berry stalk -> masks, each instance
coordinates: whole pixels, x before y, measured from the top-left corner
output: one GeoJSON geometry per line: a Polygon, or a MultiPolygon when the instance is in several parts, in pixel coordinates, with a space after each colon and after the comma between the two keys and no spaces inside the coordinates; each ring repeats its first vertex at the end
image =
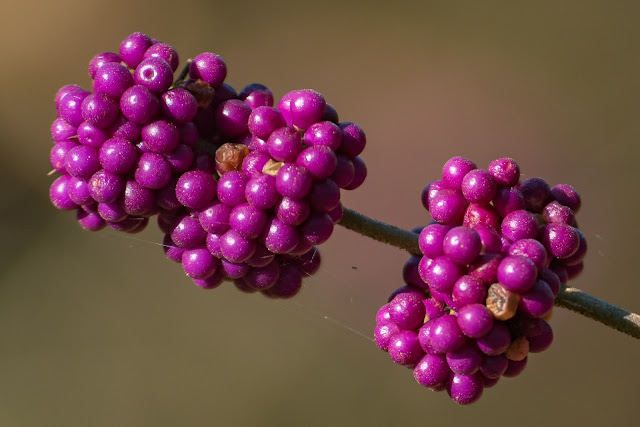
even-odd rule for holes
{"type": "MultiPolygon", "coordinates": [[[[640,315],[628,311],[595,297],[575,288],[563,285],[555,301],[555,305],[568,309],[640,340],[640,315]]],[[[368,217],[351,209],[343,207],[343,217],[338,224],[357,233],[373,239],[405,250],[414,255],[420,255],[418,240],[419,235],[397,227],[368,217]]]]}

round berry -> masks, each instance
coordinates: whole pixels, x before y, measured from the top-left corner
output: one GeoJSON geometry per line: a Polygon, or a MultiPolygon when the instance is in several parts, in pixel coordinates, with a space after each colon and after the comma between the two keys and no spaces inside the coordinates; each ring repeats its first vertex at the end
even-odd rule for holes
{"type": "Polygon", "coordinates": [[[96,72],[94,77],[93,88],[96,93],[105,94],[117,99],[121,97],[126,90],[134,84],[134,80],[130,71],[123,65],[116,61],[112,62],[104,63],[96,72]]]}
{"type": "Polygon", "coordinates": [[[449,225],[459,224],[463,217],[468,204],[461,192],[451,189],[444,189],[437,192],[433,197],[429,205],[429,211],[434,220],[442,224],[449,225]]]}
{"type": "Polygon", "coordinates": [[[400,331],[390,337],[388,348],[389,355],[394,362],[401,365],[409,367],[413,367],[421,360],[424,355],[418,339],[418,334],[413,331],[400,331]]]}
{"type": "Polygon", "coordinates": [[[491,175],[499,186],[506,187],[513,187],[518,183],[520,176],[520,172],[519,165],[511,158],[500,158],[491,162],[487,168],[487,170],[491,175]]]}
{"type": "Polygon", "coordinates": [[[526,210],[518,210],[510,213],[504,218],[501,225],[502,235],[512,242],[523,239],[533,239],[538,235],[539,227],[538,220],[534,214],[526,210]]]}
{"type": "Polygon", "coordinates": [[[463,307],[459,310],[457,320],[461,330],[466,335],[471,338],[479,338],[487,334],[492,328],[494,319],[492,313],[484,304],[470,304],[463,307]]]}
{"type": "MultiPolygon", "coordinates": [[[[334,151],[338,150],[341,145],[343,132],[341,128],[335,124],[329,121],[323,121],[312,124],[307,130],[304,135],[304,143],[308,146],[324,146],[334,151]]],[[[363,150],[358,151],[359,147],[355,147],[362,139],[359,132],[354,132],[357,130],[349,128],[346,132],[348,138],[355,139],[351,137],[353,133],[358,139],[349,143],[353,146],[347,148],[349,152],[348,157],[355,157],[363,150]],[[352,156],[351,154],[358,152],[352,156]]],[[[364,144],[359,143],[364,147],[364,144]]],[[[347,128],[346,123],[344,127],[347,128]]]]}
{"type": "Polygon", "coordinates": [[[119,50],[120,57],[130,68],[135,69],[144,57],[144,53],[151,47],[153,43],[150,37],[145,34],[138,32],[136,32],[126,37],[121,43],[119,50]]]}
{"type": "Polygon", "coordinates": [[[171,65],[171,70],[175,72],[179,65],[179,56],[176,50],[171,46],[167,44],[163,43],[156,43],[151,46],[144,52],[143,58],[155,57],[164,60],[171,65]]]}
{"type": "Polygon", "coordinates": [[[268,106],[260,106],[253,110],[250,115],[248,121],[248,128],[251,133],[262,140],[267,140],[272,133],[272,132],[287,125],[280,112],[275,108],[268,106]]]}
{"type": "Polygon", "coordinates": [[[461,189],[464,196],[470,203],[487,204],[494,198],[497,188],[495,181],[491,175],[485,169],[474,169],[466,174],[463,179],[461,185],[461,189]]]}
{"type": "Polygon", "coordinates": [[[139,158],[137,167],[134,174],[136,181],[145,187],[152,189],[159,189],[168,184],[171,178],[171,166],[164,156],[160,154],[148,152],[144,152],[139,158]]]}
{"type": "Polygon", "coordinates": [[[419,384],[426,387],[432,388],[441,386],[446,383],[451,372],[448,366],[446,358],[440,355],[426,354],[417,364],[413,371],[414,377],[419,384]]]}
{"type": "Polygon", "coordinates": [[[188,249],[183,252],[182,259],[182,264],[185,272],[190,278],[202,280],[213,275],[219,265],[219,260],[212,255],[206,248],[196,248],[194,249],[188,249]]]}
{"type": "Polygon", "coordinates": [[[223,59],[214,53],[206,52],[198,55],[194,58],[190,65],[189,72],[190,77],[194,79],[202,79],[215,89],[222,85],[226,77],[227,71],[226,65],[223,59]]]}
{"type": "Polygon", "coordinates": [[[526,209],[532,212],[540,213],[544,207],[550,200],[551,194],[549,185],[542,178],[530,178],[520,184],[519,189],[523,195],[526,209]]]}
{"type": "Polygon", "coordinates": [[[563,258],[567,258],[576,253],[580,245],[580,236],[574,227],[564,224],[553,223],[544,225],[540,229],[539,239],[552,256],[562,259],[563,258]]]}
{"type": "Polygon", "coordinates": [[[63,210],[70,210],[75,209],[79,206],[69,197],[69,181],[71,177],[67,175],[62,175],[55,180],[52,184],[50,188],[50,199],[53,205],[57,208],[63,210]]]}
{"type": "Polygon", "coordinates": [[[576,190],[572,186],[565,184],[558,184],[550,190],[552,196],[555,200],[561,204],[570,208],[574,213],[578,212],[581,206],[581,200],[580,196],[576,190]]]}
{"type": "Polygon", "coordinates": [[[154,93],[160,94],[168,90],[172,83],[173,77],[173,72],[170,65],[165,60],[154,57],[148,57],[150,58],[143,59],[135,69],[134,82],[145,87],[154,93]]]}
{"type": "Polygon", "coordinates": [[[461,265],[466,265],[473,261],[480,253],[482,246],[479,234],[473,229],[463,226],[459,226],[448,231],[443,241],[443,252],[449,259],[461,265]]]}
{"type": "Polygon", "coordinates": [[[247,177],[242,173],[238,171],[230,171],[221,176],[219,179],[217,188],[218,192],[218,197],[220,201],[230,207],[233,207],[246,201],[245,196],[246,188],[248,181],[247,177]]]}

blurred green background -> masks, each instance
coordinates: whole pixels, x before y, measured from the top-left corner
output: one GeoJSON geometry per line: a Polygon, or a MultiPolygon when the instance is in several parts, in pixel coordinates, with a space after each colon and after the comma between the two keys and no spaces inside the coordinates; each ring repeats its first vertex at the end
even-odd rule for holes
{"type": "Polygon", "coordinates": [[[578,217],[590,247],[584,274],[572,283],[579,288],[636,312],[640,311],[640,289],[637,284],[638,228],[638,140],[640,136],[640,3],[631,1],[447,2],[304,2],[132,1],[86,2],[61,0],[54,2],[5,2],[0,30],[2,94],[0,108],[0,426],[45,425],[445,425],[630,425],[638,422],[639,342],[565,310],[556,309],[552,323],[556,339],[549,351],[531,357],[526,371],[517,379],[504,379],[470,407],[457,406],[443,393],[433,393],[416,384],[410,371],[393,364],[371,341],[375,313],[391,290],[401,285],[401,268],[408,255],[340,228],[322,248],[323,267],[294,300],[280,302],[238,292],[230,285],[208,292],[195,288],[177,265],[163,258],[160,232],[151,228],[135,237],[108,231],[93,234],[79,229],[72,214],[55,210],[48,201],[50,125],[55,117],[53,98],[59,86],[73,82],[89,88],[88,61],[99,51],[117,51],[121,39],[137,30],[176,46],[183,61],[205,50],[221,54],[229,66],[228,82],[237,89],[256,81],[270,86],[278,98],[291,89],[311,87],[322,92],[344,120],[359,122],[369,137],[364,157],[370,172],[363,188],[343,195],[344,205],[407,229],[430,221],[419,200],[422,187],[439,176],[443,162],[455,154],[469,157],[483,168],[494,158],[510,155],[519,161],[524,177],[541,176],[552,184],[570,183],[580,190],[584,206],[578,217]]]}

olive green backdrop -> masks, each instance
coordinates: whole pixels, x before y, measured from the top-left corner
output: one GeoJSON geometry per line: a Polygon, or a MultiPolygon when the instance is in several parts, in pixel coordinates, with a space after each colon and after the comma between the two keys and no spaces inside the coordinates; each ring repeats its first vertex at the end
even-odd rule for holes
{"type": "Polygon", "coordinates": [[[484,168],[495,157],[516,157],[525,177],[542,176],[552,184],[570,183],[580,190],[584,205],[577,218],[590,244],[584,273],[574,285],[633,311],[640,311],[640,289],[638,285],[638,163],[640,128],[640,3],[622,1],[454,2],[318,2],[120,1],[99,2],[53,1],[3,3],[0,30],[0,186],[0,424],[4,426],[59,425],[554,425],[638,425],[639,342],[559,308],[551,319],[557,341],[547,352],[532,356],[525,372],[517,379],[504,379],[470,407],[457,406],[443,393],[433,393],[416,384],[410,371],[395,365],[371,341],[375,313],[391,290],[401,285],[401,268],[408,255],[339,228],[322,248],[323,266],[295,300],[280,302],[241,293],[228,284],[210,292],[195,288],[177,265],[164,258],[156,226],[135,237],[106,231],[95,234],[79,229],[72,214],[55,210],[48,201],[50,125],[55,116],[53,97],[59,86],[73,82],[89,88],[87,64],[95,53],[117,49],[122,38],[137,30],[176,46],[183,61],[205,50],[221,54],[229,66],[228,82],[238,89],[253,81],[269,85],[278,98],[291,89],[311,87],[324,93],[343,119],[360,123],[369,138],[364,157],[370,175],[361,189],[343,194],[344,205],[407,229],[430,221],[420,202],[421,187],[438,177],[445,160],[463,154],[484,168]]]}

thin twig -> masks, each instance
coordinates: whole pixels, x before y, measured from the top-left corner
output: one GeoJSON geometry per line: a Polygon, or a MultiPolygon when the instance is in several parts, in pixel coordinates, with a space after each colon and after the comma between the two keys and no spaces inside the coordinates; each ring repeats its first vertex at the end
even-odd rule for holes
{"type": "MultiPolygon", "coordinates": [[[[555,301],[555,305],[572,310],[584,316],[638,339],[640,339],[640,315],[628,311],[574,288],[563,286],[555,301]]],[[[343,217],[339,225],[373,239],[405,250],[414,255],[420,255],[417,234],[371,218],[347,208],[343,208],[343,217]]]]}

